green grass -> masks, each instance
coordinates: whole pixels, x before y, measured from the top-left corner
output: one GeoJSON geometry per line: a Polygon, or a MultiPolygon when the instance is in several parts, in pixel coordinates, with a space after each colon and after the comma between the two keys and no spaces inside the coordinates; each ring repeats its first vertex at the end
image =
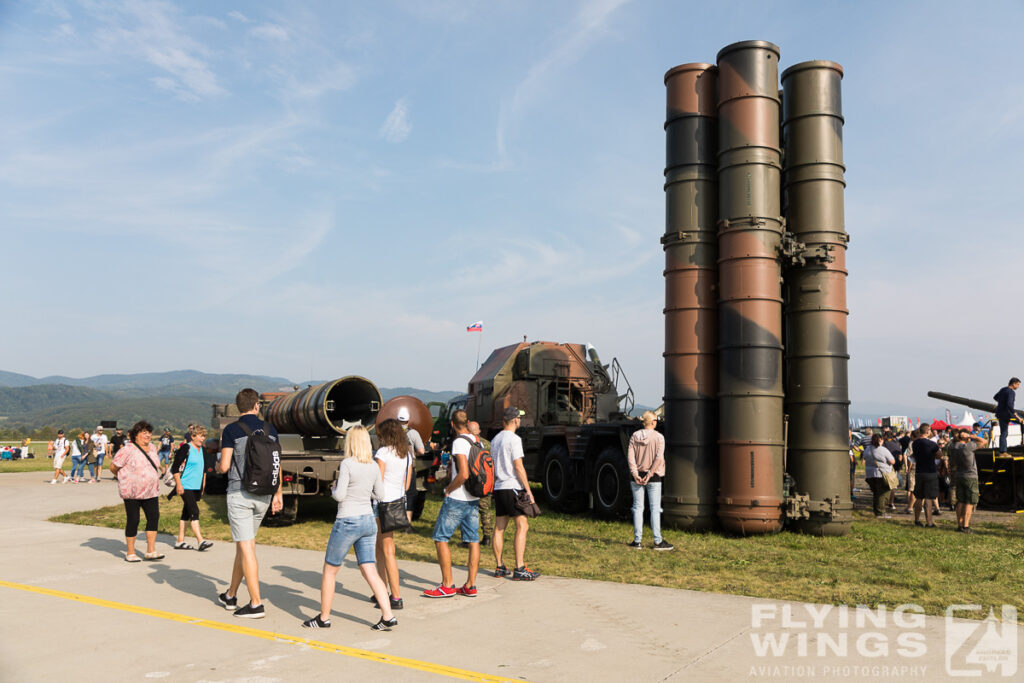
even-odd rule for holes
{"type": "MultiPolygon", "coordinates": [[[[868,510],[857,510],[851,533],[841,538],[821,538],[786,532],[769,536],[739,538],[713,534],[691,534],[666,530],[665,535],[676,547],[675,552],[635,551],[625,547],[633,535],[630,522],[601,520],[546,511],[531,523],[527,554],[529,567],[548,575],[659,586],[767,598],[838,604],[894,605],[911,602],[922,606],[928,614],[941,615],[949,604],[974,603],[988,606],[1018,604],[1024,579],[1024,517],[1017,516],[1007,523],[975,522],[976,533],[969,537],[954,532],[955,522],[951,514],[938,518],[938,530],[914,527],[910,517],[876,521],[868,510]]],[[[329,499],[301,500],[299,521],[291,527],[260,529],[259,543],[323,551],[326,547],[335,505],[329,499]]],[[[400,559],[435,562],[435,546],[430,537],[440,503],[433,495],[426,502],[423,518],[415,524],[415,533],[395,536],[400,559]]],[[[212,540],[230,541],[223,497],[210,497],[201,503],[203,534],[212,540]]],[[[125,520],[122,506],[57,516],[53,521],[121,528],[125,520]]],[[[161,499],[161,532],[176,533],[180,502],[161,499]]],[[[469,551],[452,543],[454,563],[466,565],[469,551]]],[[[483,547],[481,567],[489,571],[495,562],[490,547],[483,547]]],[[[511,561],[511,532],[506,530],[506,565],[511,561]]],[[[1017,610],[1024,624],[1024,609],[1017,610]]]]}
{"type": "MultiPolygon", "coordinates": [[[[48,471],[53,472],[52,458],[47,457],[47,442],[33,440],[30,449],[35,456],[31,459],[14,461],[0,460],[0,473],[13,472],[48,471]]],[[[0,441],[0,446],[21,446],[21,440],[16,441],[0,441]]],[[[66,457],[65,462],[65,471],[70,473],[70,457],[66,457]]]]}

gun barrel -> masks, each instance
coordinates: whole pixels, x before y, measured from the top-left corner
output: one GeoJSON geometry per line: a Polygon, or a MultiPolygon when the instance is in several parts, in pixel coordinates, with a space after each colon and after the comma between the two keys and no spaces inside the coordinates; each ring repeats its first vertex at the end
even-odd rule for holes
{"type": "Polygon", "coordinates": [[[310,387],[276,399],[265,409],[265,416],[279,432],[301,434],[311,436],[327,436],[344,435],[349,427],[360,424],[366,427],[372,426],[382,403],[381,396],[376,386],[367,379],[357,376],[347,376],[333,381],[310,387]]]}
{"type": "Polygon", "coordinates": [[[996,409],[997,404],[954,395],[936,391],[928,391],[927,396],[937,399],[987,412],[994,413],[996,409]]]}

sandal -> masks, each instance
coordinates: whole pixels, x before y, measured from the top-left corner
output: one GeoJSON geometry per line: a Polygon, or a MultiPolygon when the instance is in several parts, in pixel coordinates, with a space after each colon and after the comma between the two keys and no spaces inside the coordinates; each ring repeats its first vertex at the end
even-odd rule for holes
{"type": "Polygon", "coordinates": [[[205,540],[198,546],[198,551],[204,551],[213,546],[214,544],[209,541],[205,540]]]}
{"type": "Polygon", "coordinates": [[[173,549],[184,550],[195,550],[195,547],[190,544],[183,541],[174,543],[173,549]]]}
{"type": "Polygon", "coordinates": [[[161,553],[153,552],[155,553],[145,553],[142,558],[147,561],[154,561],[164,559],[165,555],[161,553]]]}
{"type": "Polygon", "coordinates": [[[134,554],[126,554],[125,559],[126,562],[130,562],[132,563],[136,562],[140,562],[141,560],[137,555],[133,553],[134,554]]]}

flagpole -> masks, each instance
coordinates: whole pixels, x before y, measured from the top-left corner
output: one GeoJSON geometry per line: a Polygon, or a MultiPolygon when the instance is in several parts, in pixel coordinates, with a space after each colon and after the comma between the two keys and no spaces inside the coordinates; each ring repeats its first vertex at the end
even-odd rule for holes
{"type": "Polygon", "coordinates": [[[477,356],[476,369],[474,373],[479,370],[480,364],[480,354],[482,342],[482,328],[478,337],[478,345],[477,356]]]}

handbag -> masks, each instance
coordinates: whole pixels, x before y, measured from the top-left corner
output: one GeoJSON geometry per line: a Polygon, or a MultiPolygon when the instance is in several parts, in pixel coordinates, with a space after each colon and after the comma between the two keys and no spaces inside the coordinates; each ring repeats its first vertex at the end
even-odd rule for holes
{"type": "Polygon", "coordinates": [[[412,527],[406,514],[405,498],[403,497],[394,501],[378,504],[378,514],[381,532],[389,532],[412,527]]]}
{"type": "Polygon", "coordinates": [[[514,506],[515,511],[529,518],[535,518],[541,514],[540,508],[530,497],[526,490],[518,490],[514,506]]]}
{"type": "Polygon", "coordinates": [[[889,489],[894,491],[899,489],[898,476],[895,472],[891,470],[883,473],[883,479],[888,483],[889,489]]]}

